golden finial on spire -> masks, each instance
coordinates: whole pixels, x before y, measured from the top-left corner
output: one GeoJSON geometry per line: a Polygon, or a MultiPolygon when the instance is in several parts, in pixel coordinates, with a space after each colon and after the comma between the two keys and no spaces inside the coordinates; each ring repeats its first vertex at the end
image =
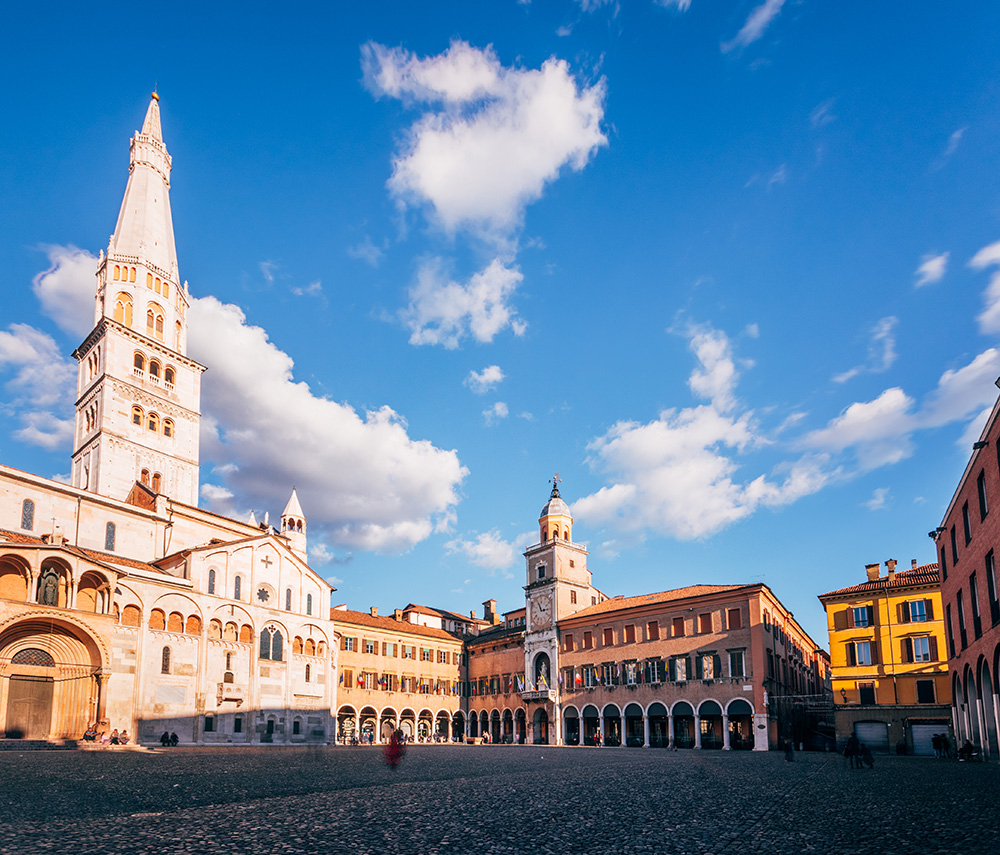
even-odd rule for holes
{"type": "Polygon", "coordinates": [[[159,97],[157,92],[154,90],[151,94],[152,99],[156,101],[159,101],[159,97]]]}

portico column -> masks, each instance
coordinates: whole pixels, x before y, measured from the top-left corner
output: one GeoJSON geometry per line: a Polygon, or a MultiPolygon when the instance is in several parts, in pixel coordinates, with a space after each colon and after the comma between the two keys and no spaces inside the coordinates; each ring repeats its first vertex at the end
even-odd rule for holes
{"type": "Polygon", "coordinates": [[[673,725],[673,715],[668,711],[667,720],[667,748],[675,747],[675,741],[673,725]]]}
{"type": "Polygon", "coordinates": [[[694,748],[701,749],[700,716],[695,713],[694,720],[694,748]]]}
{"type": "Polygon", "coordinates": [[[98,723],[104,722],[107,714],[107,706],[108,684],[111,674],[102,672],[97,675],[99,682],[99,689],[98,702],[97,719],[98,723]]]}
{"type": "Polygon", "coordinates": [[[79,580],[75,573],[69,585],[67,608],[74,609],[76,608],[79,580]]]}
{"type": "Polygon", "coordinates": [[[644,727],[644,739],[642,747],[646,748],[650,747],[650,729],[649,718],[648,714],[643,717],[644,727]]]}
{"type": "Polygon", "coordinates": [[[729,720],[728,715],[723,714],[722,718],[723,740],[723,750],[730,750],[730,743],[729,720]]]}
{"type": "Polygon", "coordinates": [[[625,726],[625,719],[624,715],[619,715],[619,727],[620,747],[625,748],[627,743],[626,741],[625,726]]]}
{"type": "Polygon", "coordinates": [[[40,568],[30,568],[30,575],[28,597],[27,602],[38,604],[38,585],[40,574],[40,568]]]}

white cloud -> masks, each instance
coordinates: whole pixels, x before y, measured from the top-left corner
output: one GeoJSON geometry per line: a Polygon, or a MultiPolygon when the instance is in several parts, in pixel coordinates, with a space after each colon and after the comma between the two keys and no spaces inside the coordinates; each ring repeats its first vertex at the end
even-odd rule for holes
{"type": "MultiPolygon", "coordinates": [[[[985,306],[983,312],[977,316],[981,333],[993,333],[1000,332],[1000,268],[993,271],[990,281],[983,295],[985,306]]],[[[969,266],[976,270],[981,270],[991,267],[1000,267],[1000,240],[979,250],[969,262],[969,266]]]]}
{"type": "Polygon", "coordinates": [[[55,415],[71,411],[75,396],[77,368],[75,361],[65,357],[52,337],[26,324],[11,324],[6,331],[0,331],[0,372],[14,372],[4,387],[11,394],[4,406],[16,412],[22,425],[13,435],[21,441],[51,450],[71,443],[75,420],[60,418],[55,415]]]}
{"type": "Polygon", "coordinates": [[[496,365],[490,365],[479,372],[471,371],[463,383],[474,393],[478,395],[482,395],[504,380],[505,376],[501,368],[496,365]]]}
{"type": "Polygon", "coordinates": [[[872,496],[865,502],[865,506],[871,510],[877,510],[884,509],[890,492],[889,488],[884,487],[874,489],[872,496]]]}
{"type": "Polygon", "coordinates": [[[690,8],[691,0],[654,0],[655,4],[668,8],[673,7],[677,9],[678,11],[683,12],[690,8]]]}
{"type": "Polygon", "coordinates": [[[41,247],[48,255],[50,266],[48,270],[38,273],[32,280],[33,290],[41,305],[43,312],[55,322],[63,331],[82,338],[93,329],[95,312],[97,257],[86,251],[72,246],[45,245],[41,247]]]}
{"type": "Polygon", "coordinates": [[[944,167],[957,150],[965,131],[968,127],[961,127],[952,133],[944,150],[940,156],[932,163],[931,170],[937,170],[944,167]]]}
{"type": "Polygon", "coordinates": [[[204,499],[211,505],[217,506],[235,497],[233,492],[227,488],[207,483],[203,483],[200,488],[200,495],[204,499]]]}
{"type": "Polygon", "coordinates": [[[721,48],[722,52],[727,53],[736,48],[742,48],[759,39],[767,28],[783,7],[785,0],[765,0],[765,2],[753,9],[743,26],[732,40],[722,43],[721,48]]]}
{"type": "Polygon", "coordinates": [[[291,289],[293,294],[297,296],[321,296],[323,292],[322,285],[320,280],[316,280],[303,287],[294,287],[291,289]]]}
{"type": "Polygon", "coordinates": [[[945,252],[939,255],[924,255],[915,273],[916,278],[915,287],[920,287],[940,281],[945,274],[950,252],[945,252]]]}
{"type": "Polygon", "coordinates": [[[709,405],[664,410],[656,420],[645,424],[623,420],[589,444],[592,466],[606,475],[612,483],[574,503],[574,514],[592,524],[608,523],[629,531],[655,530],[683,539],[703,537],[753,513],[759,506],[780,506],[821,488],[829,478],[823,455],[809,455],[775,469],[776,482],[761,475],[749,481],[738,480],[736,457],[768,443],[757,431],[752,411],[736,412],[735,385],[737,376],[728,338],[721,332],[704,326],[689,329],[690,347],[700,362],[688,379],[692,392],[711,401],[709,405]]]}
{"type": "Polygon", "coordinates": [[[507,404],[503,402],[497,402],[482,412],[486,426],[491,426],[499,421],[508,417],[509,413],[509,409],[507,404]]]}
{"type": "Polygon", "coordinates": [[[862,373],[881,373],[886,371],[895,363],[897,356],[894,331],[899,319],[893,316],[883,318],[872,328],[868,343],[868,351],[866,363],[834,376],[834,382],[843,383],[862,373]]]}
{"type": "Polygon", "coordinates": [[[755,339],[759,338],[760,333],[759,329],[759,325],[756,323],[749,323],[745,328],[745,334],[749,337],[755,339]]]}
{"type": "Polygon", "coordinates": [[[406,50],[368,43],[361,50],[366,83],[373,93],[434,106],[415,122],[402,149],[395,158],[389,187],[402,203],[429,203],[435,219],[449,234],[462,227],[488,238],[502,238],[521,225],[524,207],[541,196],[546,184],[556,179],[564,166],[581,171],[598,148],[608,143],[600,127],[604,112],[605,85],[578,86],[566,62],[550,57],[539,70],[502,66],[491,46],[480,50],[456,39],[445,53],[421,59],[406,50]]]}
{"type": "Polygon", "coordinates": [[[275,278],[275,273],[278,268],[276,263],[269,261],[261,261],[259,264],[259,268],[267,283],[272,284],[275,278]]]}
{"type": "Polygon", "coordinates": [[[786,183],[787,177],[787,171],[786,164],[782,163],[770,177],[767,182],[767,187],[769,188],[776,184],[782,184],[786,183]]]}
{"type": "MultiPolygon", "coordinates": [[[[473,564],[491,571],[507,570],[519,563],[521,551],[537,540],[537,532],[523,533],[512,541],[505,541],[499,531],[493,529],[487,532],[469,535],[471,539],[457,538],[448,542],[445,547],[450,554],[462,554],[473,564]]],[[[470,584],[467,579],[464,584],[470,584]]]]}
{"type": "Polygon", "coordinates": [[[488,342],[509,326],[515,335],[522,335],[527,326],[516,316],[516,310],[508,303],[524,276],[518,267],[507,267],[498,258],[464,284],[453,281],[444,272],[444,261],[432,258],[419,269],[416,282],[409,290],[409,305],[402,313],[402,318],[411,331],[410,344],[439,344],[450,349],[457,348],[463,338],[470,336],[478,342],[488,342]]]}
{"type": "Polygon", "coordinates": [[[209,297],[195,300],[190,313],[189,346],[192,357],[212,367],[203,377],[203,463],[235,462],[240,468],[225,476],[223,487],[237,495],[247,507],[282,506],[294,484],[313,530],[338,546],[381,551],[405,550],[449,524],[458,501],[457,488],[467,473],[456,452],[437,448],[427,441],[410,439],[404,419],[387,406],[359,415],[350,405],[315,396],[306,383],[293,380],[293,360],[269,341],[264,330],[248,324],[241,309],[209,297]]]}

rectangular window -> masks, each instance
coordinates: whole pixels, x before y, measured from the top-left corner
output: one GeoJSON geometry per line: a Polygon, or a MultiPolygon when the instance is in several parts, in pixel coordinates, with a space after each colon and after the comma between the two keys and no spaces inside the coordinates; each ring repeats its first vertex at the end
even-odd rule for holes
{"type": "Polygon", "coordinates": [[[934,680],[916,680],[917,703],[930,704],[935,703],[934,680]]]}
{"type": "Polygon", "coordinates": [[[917,662],[927,662],[931,661],[930,637],[916,637],[910,639],[912,646],[912,661],[917,662]]]}
{"type": "Polygon", "coordinates": [[[596,669],[592,666],[584,666],[583,671],[583,676],[584,686],[588,688],[594,687],[598,682],[596,669]]]}
{"type": "Polygon", "coordinates": [[[700,654],[698,660],[698,670],[700,671],[699,678],[706,680],[716,679],[718,675],[715,665],[716,656],[713,654],[700,654]]]}
{"type": "Polygon", "coordinates": [[[972,535],[968,501],[963,504],[962,512],[963,526],[965,541],[965,545],[968,545],[971,541],[972,535]]]}
{"type": "Polygon", "coordinates": [[[685,634],[685,623],[683,617],[678,617],[673,619],[672,624],[672,637],[683,637],[685,634]]]}
{"type": "Polygon", "coordinates": [[[356,644],[354,637],[344,637],[342,640],[342,648],[346,651],[354,651],[356,644]]]}
{"type": "Polygon", "coordinates": [[[635,625],[629,625],[625,627],[625,643],[630,644],[635,643],[636,637],[635,625]]]}
{"type": "Polygon", "coordinates": [[[653,683],[662,683],[666,681],[667,677],[667,664],[664,660],[658,659],[649,663],[650,678],[653,683]]]}
{"type": "Polygon", "coordinates": [[[859,641],[855,643],[856,659],[857,666],[868,666],[873,664],[872,645],[871,641],[859,641]]]}
{"type": "Polygon", "coordinates": [[[868,683],[858,683],[859,701],[861,705],[874,705],[876,701],[875,687],[874,683],[866,682],[868,683]]]}
{"type": "Polygon", "coordinates": [[[968,645],[965,617],[963,598],[962,590],[959,590],[957,597],[957,611],[960,634],[960,640],[963,651],[968,645]]]}
{"type": "Polygon", "coordinates": [[[577,593],[575,590],[571,590],[570,593],[570,600],[571,604],[576,604],[577,602],[577,593]]]}
{"type": "Polygon", "coordinates": [[[602,679],[605,686],[617,685],[619,681],[617,675],[621,672],[616,672],[616,667],[612,664],[604,664],[602,667],[602,679]]]}
{"type": "Polygon", "coordinates": [[[584,631],[584,641],[583,645],[584,649],[589,649],[593,648],[593,635],[591,631],[584,631]]]}
{"type": "Polygon", "coordinates": [[[949,649],[949,654],[950,658],[954,658],[956,654],[956,650],[954,640],[951,611],[951,606],[949,603],[946,607],[946,619],[948,639],[949,649]]]}
{"type": "Polygon", "coordinates": [[[682,682],[688,680],[688,661],[687,657],[675,657],[670,659],[670,676],[672,681],[682,682]]]}
{"type": "Polygon", "coordinates": [[[441,649],[438,653],[438,663],[448,664],[448,652],[441,649]]]}
{"type": "Polygon", "coordinates": [[[927,605],[927,601],[922,600],[907,602],[910,622],[924,622],[928,620],[927,605]]]}
{"type": "Polygon", "coordinates": [[[712,616],[709,612],[708,613],[700,614],[698,619],[699,633],[708,633],[712,632],[712,616]]]}
{"type": "Polygon", "coordinates": [[[574,650],[574,638],[572,634],[567,634],[564,638],[564,651],[570,652],[574,650]]]}
{"type": "Polygon", "coordinates": [[[853,608],[853,626],[858,627],[868,627],[872,625],[874,616],[872,606],[861,606],[853,608]]]}
{"type": "Polygon", "coordinates": [[[204,732],[209,733],[215,731],[215,717],[211,715],[206,715],[204,719],[204,732]]]}
{"type": "Polygon", "coordinates": [[[981,521],[984,520],[988,513],[988,506],[985,479],[985,469],[979,473],[977,480],[977,489],[981,521]]]}
{"type": "Polygon", "coordinates": [[[994,551],[990,550],[985,559],[986,571],[987,589],[990,607],[991,623],[995,626],[1000,620],[1000,600],[998,597],[994,551]]]}
{"type": "Polygon", "coordinates": [[[364,639],[364,650],[365,654],[370,655],[374,655],[376,652],[376,641],[369,639],[364,639]]]}
{"type": "Polygon", "coordinates": [[[733,650],[729,651],[729,665],[730,677],[735,678],[741,678],[745,676],[745,650],[733,650]]]}
{"type": "Polygon", "coordinates": [[[650,621],[647,625],[647,638],[651,641],[659,640],[660,637],[659,632],[659,624],[655,621],[650,621]]]}
{"type": "Polygon", "coordinates": [[[353,688],[353,671],[349,669],[343,669],[342,674],[343,684],[345,689],[353,688]]]}
{"type": "Polygon", "coordinates": [[[940,566],[941,576],[942,580],[947,580],[947,574],[946,549],[943,545],[940,551],[940,566]]]}
{"type": "Polygon", "coordinates": [[[234,719],[234,726],[233,733],[243,733],[243,716],[236,716],[234,719]]]}
{"type": "Polygon", "coordinates": [[[614,644],[613,630],[611,628],[607,628],[603,630],[603,641],[602,639],[603,646],[610,646],[614,644]]]}
{"type": "Polygon", "coordinates": [[[982,634],[982,626],[978,595],[978,587],[976,573],[974,572],[969,576],[970,590],[970,603],[973,622],[973,632],[976,639],[980,638],[982,634]]]}
{"type": "Polygon", "coordinates": [[[727,610],[727,616],[728,628],[731,630],[742,629],[742,614],[740,608],[735,608],[727,610]]]}
{"type": "Polygon", "coordinates": [[[430,648],[421,648],[421,661],[432,661],[432,652],[430,648]]]}
{"type": "Polygon", "coordinates": [[[957,565],[958,559],[956,531],[956,526],[952,525],[950,532],[950,536],[952,553],[952,563],[957,565]]]}

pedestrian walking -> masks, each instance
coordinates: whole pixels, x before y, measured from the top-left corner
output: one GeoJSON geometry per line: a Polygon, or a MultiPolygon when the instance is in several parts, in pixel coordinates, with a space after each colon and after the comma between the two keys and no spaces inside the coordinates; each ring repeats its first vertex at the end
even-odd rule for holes
{"type": "Polygon", "coordinates": [[[861,768],[859,753],[860,743],[855,734],[851,734],[847,741],[844,751],[844,756],[848,761],[849,769],[861,768]],[[855,765],[857,760],[857,768],[855,765]]]}

